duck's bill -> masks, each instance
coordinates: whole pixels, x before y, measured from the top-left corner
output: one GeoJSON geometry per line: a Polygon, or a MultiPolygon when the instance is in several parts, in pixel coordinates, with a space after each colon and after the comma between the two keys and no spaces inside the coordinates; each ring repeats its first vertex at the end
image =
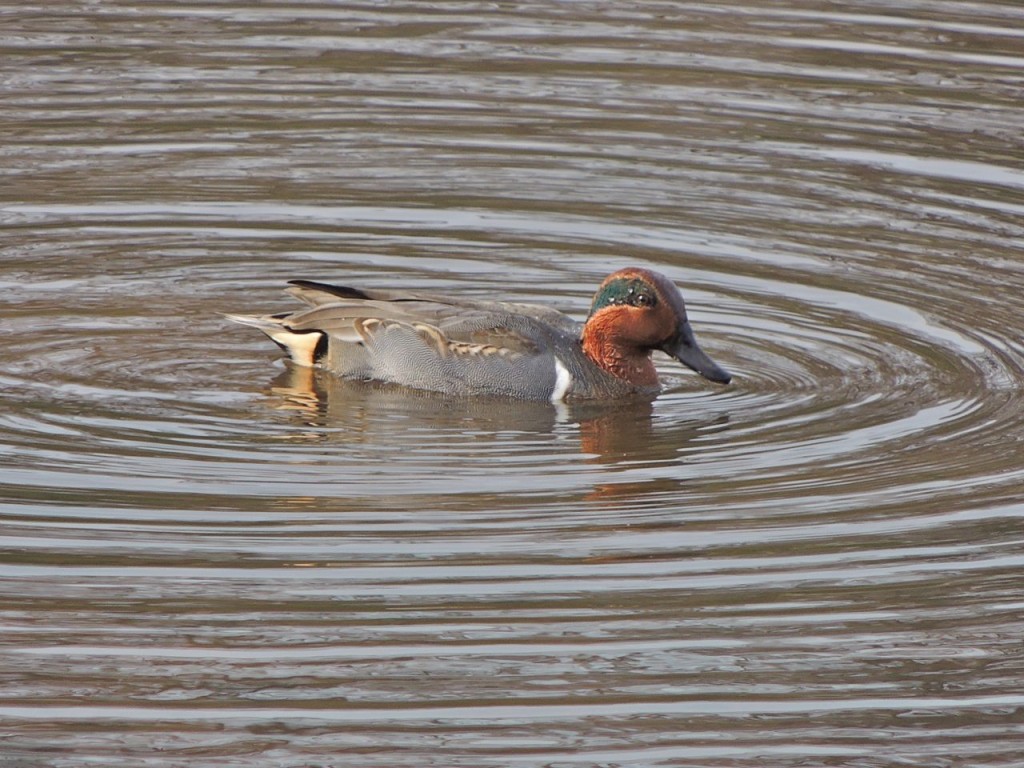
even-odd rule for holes
{"type": "Polygon", "coordinates": [[[717,364],[701,350],[694,336],[693,331],[689,323],[684,321],[680,324],[676,335],[665,344],[662,348],[665,352],[710,381],[727,384],[731,381],[731,375],[717,364]]]}

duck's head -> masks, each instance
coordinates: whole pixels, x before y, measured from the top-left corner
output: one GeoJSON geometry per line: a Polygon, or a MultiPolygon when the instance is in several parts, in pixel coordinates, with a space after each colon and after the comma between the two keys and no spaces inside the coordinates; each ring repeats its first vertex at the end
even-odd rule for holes
{"type": "Polygon", "coordinates": [[[653,350],[663,351],[711,381],[725,384],[730,382],[731,376],[704,353],[697,343],[688,320],[683,299],[675,285],[662,274],[642,268],[626,268],[613,273],[604,280],[596,292],[583,332],[583,349],[590,359],[603,369],[640,387],[658,387],[658,380],[650,355],[653,350]]]}

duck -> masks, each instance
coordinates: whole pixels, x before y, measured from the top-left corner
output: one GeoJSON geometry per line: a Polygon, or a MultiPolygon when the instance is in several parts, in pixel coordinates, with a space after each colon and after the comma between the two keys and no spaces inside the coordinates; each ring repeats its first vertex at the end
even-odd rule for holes
{"type": "Polygon", "coordinates": [[[289,281],[286,292],[307,305],[304,309],[268,315],[226,315],[231,320],[259,329],[281,348],[293,365],[324,369],[343,378],[382,382],[457,396],[488,396],[550,402],[615,400],[630,397],[655,397],[662,390],[651,352],[662,351],[713,383],[729,384],[732,377],[700,348],[694,335],[680,290],[666,275],[645,268],[627,267],[609,274],[597,288],[583,324],[546,305],[498,301],[486,301],[416,292],[350,287],[301,279],[289,281]]]}

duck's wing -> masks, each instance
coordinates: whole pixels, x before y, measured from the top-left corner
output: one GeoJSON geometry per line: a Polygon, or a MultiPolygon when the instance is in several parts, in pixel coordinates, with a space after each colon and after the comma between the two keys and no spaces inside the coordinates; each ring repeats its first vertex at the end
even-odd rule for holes
{"type": "Polygon", "coordinates": [[[578,337],[579,325],[557,310],[537,305],[453,300],[435,295],[363,290],[296,280],[288,291],[310,306],[302,311],[257,317],[228,315],[230,319],[259,328],[287,352],[292,361],[305,366],[323,364],[345,375],[376,376],[374,365],[401,368],[403,355],[429,367],[458,368],[457,360],[469,366],[474,360],[511,361],[544,355],[554,338],[578,337]]]}
{"type": "Polygon", "coordinates": [[[319,332],[328,336],[330,342],[374,347],[379,335],[386,333],[407,332],[434,348],[437,354],[488,355],[501,353],[530,354],[538,352],[542,342],[537,333],[542,324],[532,319],[501,312],[469,309],[419,300],[397,306],[393,303],[370,300],[338,301],[282,316],[273,316],[265,319],[294,333],[303,334],[319,332]]]}
{"type": "Polygon", "coordinates": [[[305,280],[291,280],[287,292],[312,307],[351,301],[385,302],[393,306],[396,313],[438,314],[442,315],[449,314],[444,308],[451,308],[451,315],[464,314],[469,315],[470,310],[491,315],[498,318],[508,315],[525,316],[542,322],[569,333],[577,332],[580,325],[558,310],[547,306],[530,303],[487,301],[448,297],[430,293],[396,291],[373,289],[360,289],[305,280]]]}

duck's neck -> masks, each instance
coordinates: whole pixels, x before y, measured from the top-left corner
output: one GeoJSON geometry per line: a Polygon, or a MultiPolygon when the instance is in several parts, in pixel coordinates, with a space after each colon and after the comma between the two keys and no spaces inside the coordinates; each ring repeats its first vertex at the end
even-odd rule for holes
{"type": "Polygon", "coordinates": [[[625,343],[620,339],[596,317],[592,317],[584,328],[581,340],[583,350],[587,357],[600,368],[638,388],[658,388],[659,382],[650,351],[625,343]]]}

